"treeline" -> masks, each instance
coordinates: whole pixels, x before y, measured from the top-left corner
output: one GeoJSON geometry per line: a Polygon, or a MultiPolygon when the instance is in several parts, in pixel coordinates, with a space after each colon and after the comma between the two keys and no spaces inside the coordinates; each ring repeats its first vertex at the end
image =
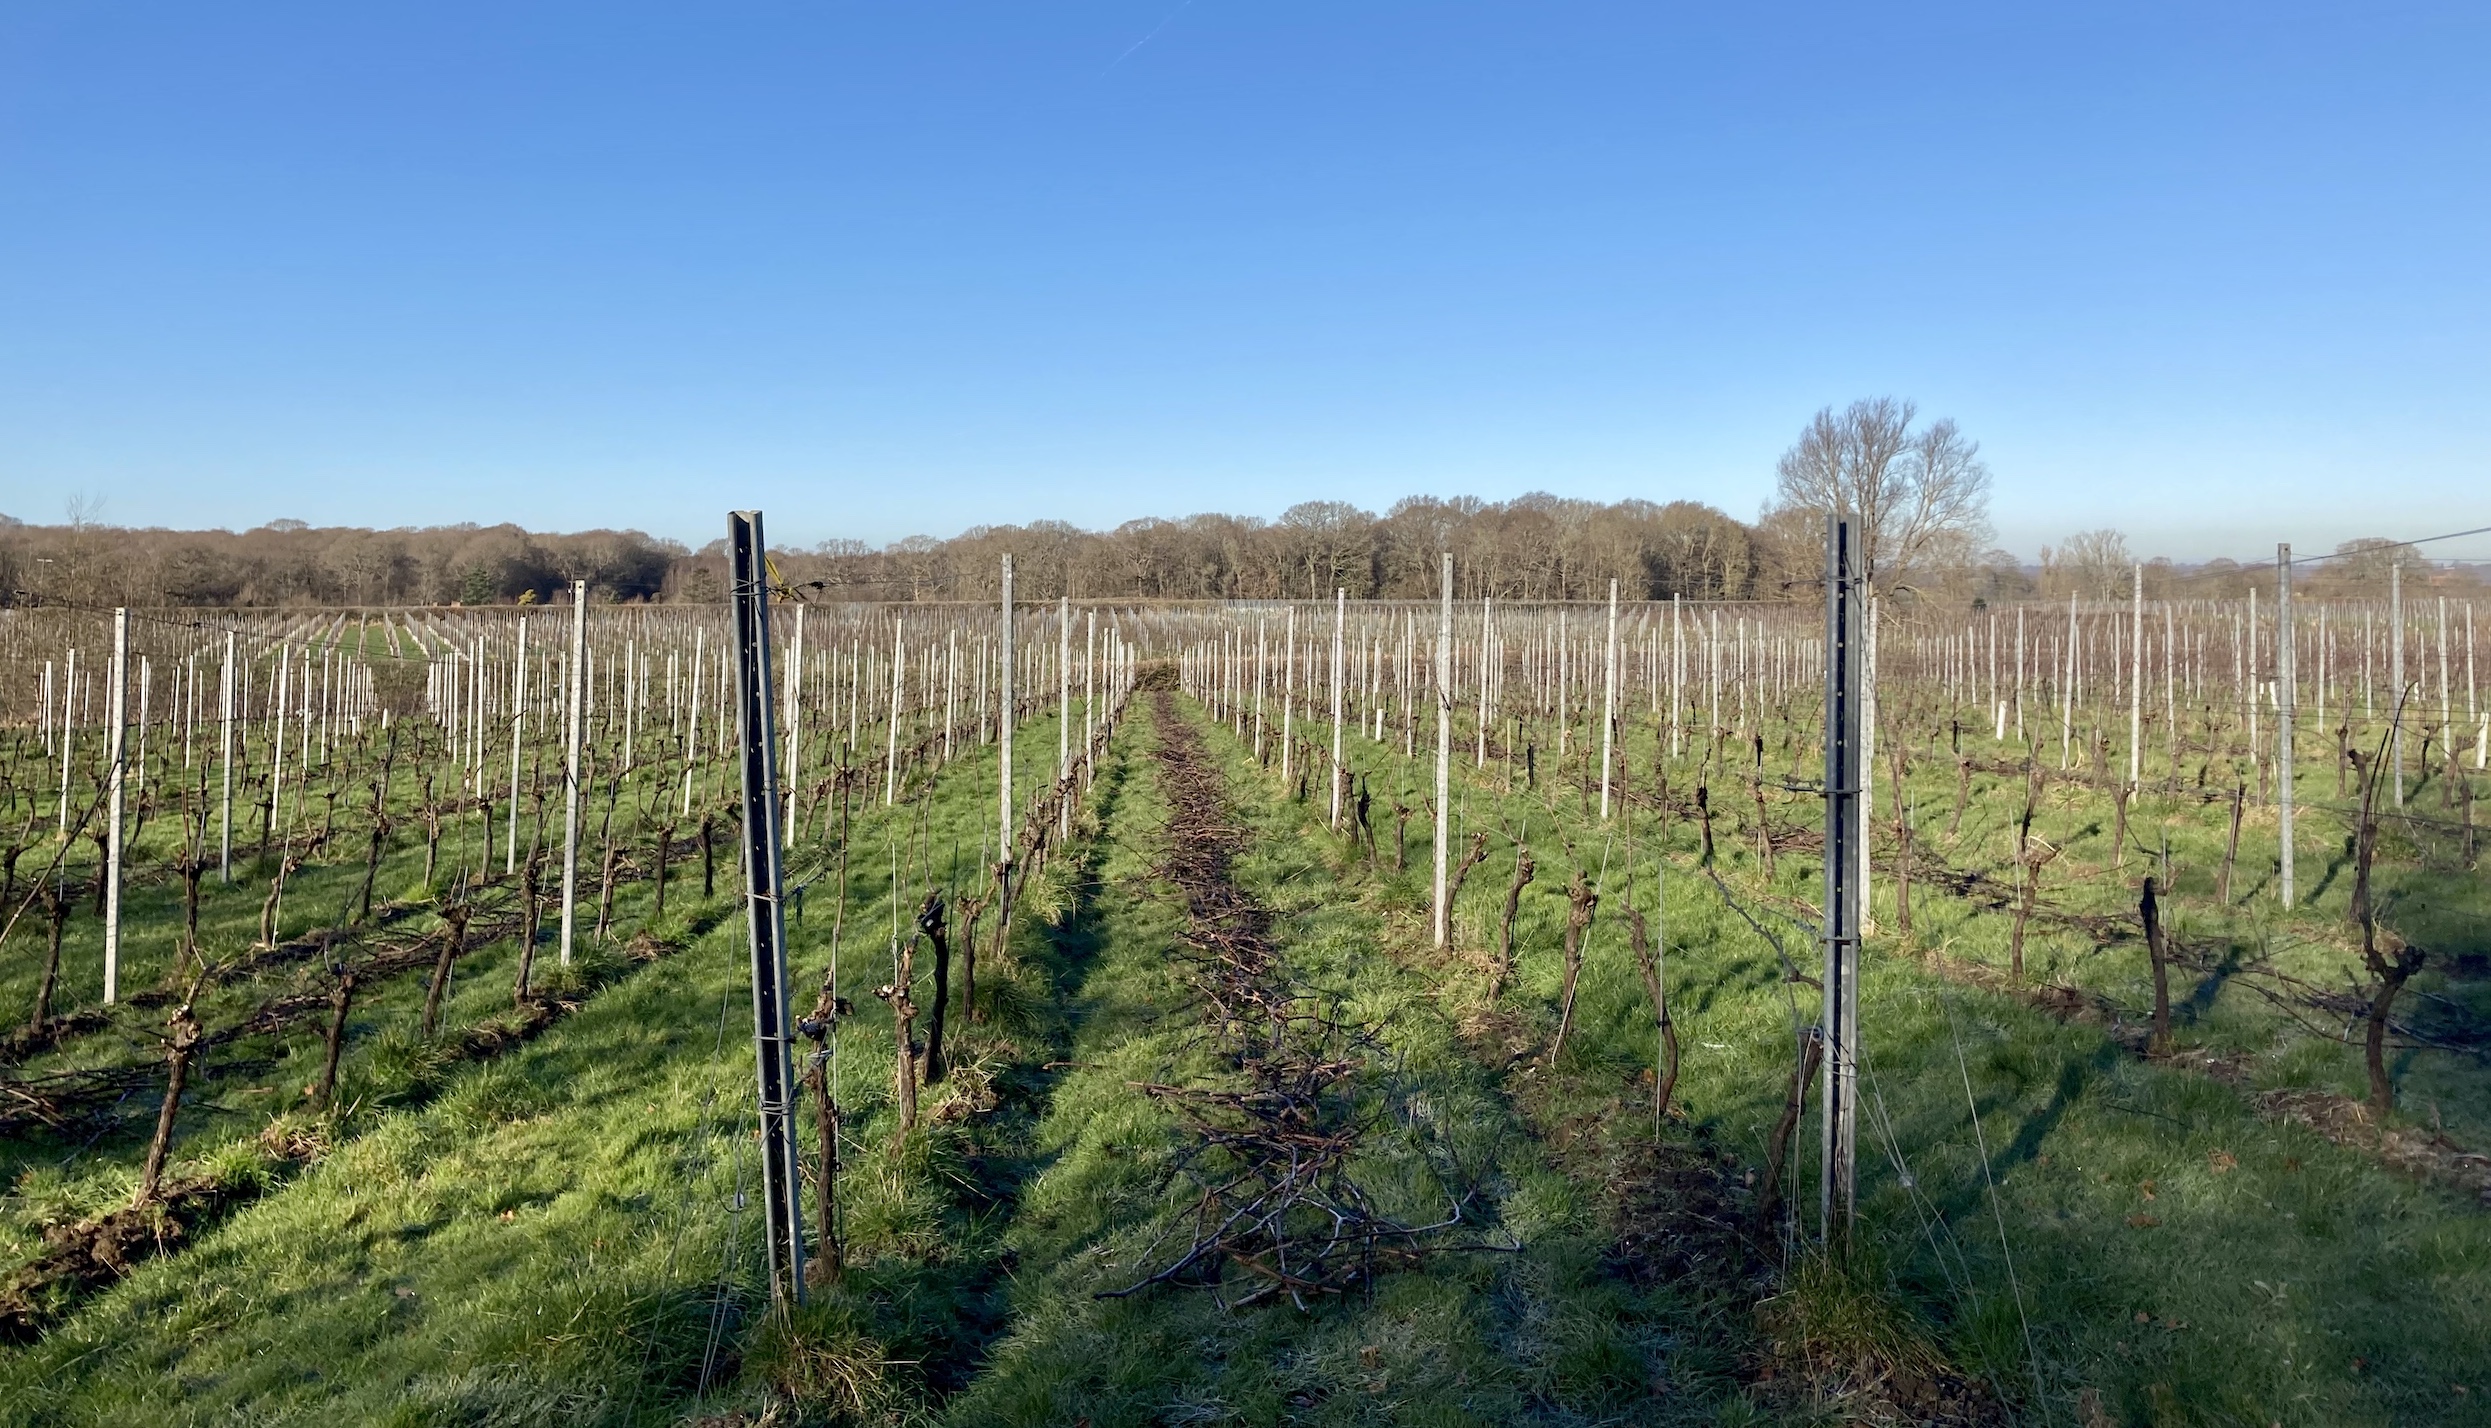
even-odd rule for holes
{"type": "MultiPolygon", "coordinates": [[[[1296,596],[1427,597],[1437,590],[1439,552],[1452,550],[1464,598],[1603,598],[1613,576],[1628,598],[1775,599],[1795,565],[1767,534],[1699,502],[1601,504],[1533,494],[1507,503],[1421,497],[1403,500],[1381,517],[1341,502],[1305,502],[1275,520],[1215,514],[1134,521],[1101,533],[1051,521],[973,528],[949,540],[915,536],[878,549],[847,539],[773,552],[782,579],[811,585],[833,600],[951,600],[996,596],[1002,554],[1015,556],[1017,590],[1025,597],[1208,599],[1296,596]]],[[[80,520],[56,527],[0,522],[0,600],[105,606],[466,605],[550,600],[581,578],[601,602],[719,601],[727,589],[723,540],[698,550],[631,530],[540,535],[512,525],[369,530],[281,521],[243,532],[119,528],[80,520]]]]}
{"type": "Polygon", "coordinates": [[[82,521],[54,527],[0,520],[0,603],[203,607],[473,605],[551,599],[577,579],[587,579],[601,601],[661,600],[692,553],[685,546],[629,530],[539,535],[508,524],[374,530],[282,520],[245,532],[123,528],[82,521]]]}
{"type": "Polygon", "coordinates": [[[855,542],[828,542],[799,564],[829,592],[855,599],[985,598],[999,594],[1000,556],[1013,554],[1017,590],[1039,599],[1053,596],[1188,599],[1323,598],[1342,588],[1353,598],[1429,598],[1438,592],[1442,552],[1455,555],[1457,588],[1463,598],[1603,599],[1613,577],[1627,598],[1773,599],[1787,570],[1776,542],[1713,507],[1690,501],[1600,503],[1534,494],[1499,504],[1471,498],[1406,497],[1381,517],[1339,501],[1302,502],[1274,520],[1219,514],[1134,520],[1107,532],[1088,532],[1060,522],[974,528],[947,541],[913,537],[877,551],[855,542]]]}
{"type": "MultiPolygon", "coordinates": [[[[1354,598],[1431,598],[1438,589],[1440,553],[1453,552],[1458,596],[1466,600],[1600,600],[1614,578],[1626,599],[1777,600],[1812,597],[1821,571],[1821,516],[1782,508],[1751,524],[1697,501],[1596,503],[1536,493],[1498,504],[1471,498],[1407,497],[1380,516],[1341,502],[1303,502],[1275,520],[1220,514],[1138,519],[1101,533],[1054,521],[975,527],[949,539],[914,536],[878,549],[853,539],[773,552],[780,576],[833,600],[984,600],[998,595],[1001,556],[1011,553],[1022,598],[1252,599],[1325,597],[1338,587],[1354,598]]],[[[699,549],[632,530],[539,534],[509,524],[371,530],[280,521],[244,532],[123,528],[87,521],[45,527],[0,518],[0,604],[175,606],[449,606],[551,601],[582,579],[599,602],[718,602],[727,592],[723,540],[699,549]]],[[[1956,606],[2039,598],[2125,599],[2135,561],[2118,531],[2081,532],[2027,565],[1999,549],[1949,567],[1917,572],[1897,598],[1956,606]]],[[[2411,549],[2371,538],[2301,556],[2300,583],[2321,594],[2383,593],[2390,566],[2404,566],[2407,590],[2480,591],[2481,570],[2431,565],[2411,549]]],[[[2253,587],[2272,592],[2273,567],[2219,560],[2187,566],[2160,558],[2144,561],[2147,597],[2241,598],[2253,587]]]]}

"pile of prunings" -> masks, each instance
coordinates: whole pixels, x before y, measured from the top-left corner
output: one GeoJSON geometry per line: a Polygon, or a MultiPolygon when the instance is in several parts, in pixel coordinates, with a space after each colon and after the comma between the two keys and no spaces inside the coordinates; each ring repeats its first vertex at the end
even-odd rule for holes
{"type": "Polygon", "coordinates": [[[1158,760],[1170,808],[1170,854],[1159,870],[1186,899],[1188,916],[1178,959],[1199,998],[1204,1030],[1235,1078],[1214,1089],[1141,1082],[1135,1087],[1174,1113],[1190,1134],[1174,1171],[1193,1191],[1191,1208],[1168,1223],[1152,1253],[1180,1245],[1158,1270],[1105,1298],[1125,1297],[1165,1283],[1210,1287],[1232,1308],[1285,1298],[1302,1310],[1317,1298],[1360,1290],[1377,1276],[1443,1252],[1508,1248],[1456,1233],[1473,1224],[1471,1178],[1429,1165],[1446,1207],[1440,1219],[1409,1225],[1384,1214],[1351,1169],[1370,1137],[1395,1120],[1392,1095],[1361,1094],[1379,1049],[1373,1038],[1293,985],[1268,936],[1268,915],[1232,881],[1228,865],[1242,835],[1229,816],[1217,774],[1199,750],[1195,732],[1161,692],[1158,760]]]}

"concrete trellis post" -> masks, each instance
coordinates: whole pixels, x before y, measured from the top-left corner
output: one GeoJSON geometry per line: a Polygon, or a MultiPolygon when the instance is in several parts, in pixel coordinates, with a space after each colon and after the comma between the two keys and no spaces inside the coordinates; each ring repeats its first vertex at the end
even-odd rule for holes
{"type": "Polygon", "coordinates": [[[517,638],[511,686],[511,744],[510,789],[507,813],[505,845],[505,876],[516,874],[521,773],[521,748],[526,712],[527,679],[527,618],[523,616],[517,621],[517,638]]]}
{"type": "Polygon", "coordinates": [[[2141,694],[2144,668],[2142,649],[2142,564],[2133,566],[2129,680],[2130,728],[2127,791],[2133,798],[2140,784],[2142,748],[2141,725],[2141,694]]]}
{"type": "MultiPolygon", "coordinates": [[[[795,625],[789,649],[789,665],[784,679],[785,767],[779,772],[786,788],[787,816],[783,819],[782,848],[792,850],[796,826],[800,820],[795,805],[802,778],[802,684],[804,675],[806,606],[798,602],[795,609],[795,625]]],[[[629,770],[628,733],[624,769],[629,770]]]]}
{"type": "Polygon", "coordinates": [[[895,619],[889,715],[886,730],[886,807],[893,806],[896,797],[897,749],[904,695],[905,661],[904,618],[895,619]]]}
{"type": "Polygon", "coordinates": [[[1612,577],[1609,588],[1604,677],[1605,681],[1603,730],[1601,743],[1600,816],[1605,821],[1610,816],[1612,747],[1616,723],[1616,707],[1618,688],[1618,581],[1612,577]]]}
{"type": "Polygon", "coordinates": [[[1447,902],[1451,735],[1450,722],[1452,711],[1453,559],[1449,552],[1442,555],[1441,600],[1435,664],[1435,697],[1437,733],[1433,854],[1433,943],[1440,950],[1449,943],[1450,911],[1447,902]]]}
{"type": "Polygon", "coordinates": [[[705,655],[705,627],[696,626],[684,751],[686,764],[679,817],[688,820],[693,791],[694,775],[693,765],[698,758],[700,717],[703,701],[703,680],[707,661],[705,655]]]}
{"type": "Polygon", "coordinates": [[[109,792],[105,919],[103,933],[103,1002],[108,1005],[117,1002],[123,859],[124,788],[126,779],[126,746],[128,663],[128,609],[114,609],[113,644],[109,669],[108,714],[111,724],[108,737],[108,774],[109,792]]]}
{"type": "Polygon", "coordinates": [[[1257,615],[1256,650],[1253,679],[1253,723],[1252,752],[1258,763],[1263,759],[1264,745],[1264,699],[1268,658],[1267,645],[1267,621],[1265,617],[1257,615]]]}
{"type": "Polygon", "coordinates": [[[220,694],[220,758],[222,787],[220,814],[220,877],[228,886],[233,882],[231,865],[234,728],[238,694],[236,653],[238,637],[229,629],[226,638],[220,694]]]}
{"type": "Polygon", "coordinates": [[[2394,805],[2400,809],[2404,804],[2403,719],[2405,700],[2404,624],[2401,594],[2401,564],[2391,565],[2390,594],[2391,697],[2390,702],[2390,755],[2393,772],[2392,792],[2394,805]]]}
{"type": "Polygon", "coordinates": [[[1282,782],[1288,784],[1293,775],[1294,741],[1293,735],[1294,691],[1296,669],[1295,648],[1296,605],[1289,606],[1284,641],[1283,676],[1283,712],[1281,738],[1282,782]]]}
{"type": "Polygon", "coordinates": [[[1475,732],[1475,768],[1486,770],[1491,688],[1498,665],[1492,652],[1496,650],[1496,624],[1493,613],[1493,595],[1482,597],[1482,621],[1480,629],[1481,672],[1477,720],[1475,732]]]}
{"type": "Polygon", "coordinates": [[[1336,606],[1332,641],[1330,675],[1330,714],[1332,745],[1328,782],[1330,786],[1328,826],[1336,832],[1339,828],[1344,779],[1342,725],[1344,714],[1344,689],[1345,587],[1336,587],[1336,606]]]}
{"type": "MultiPolygon", "coordinates": [[[[264,829],[278,828],[282,837],[282,822],[279,818],[285,759],[285,722],[289,706],[290,650],[281,643],[276,658],[276,682],[272,723],[272,756],[268,811],[264,829]]],[[[284,860],[280,850],[280,868],[284,860]]]]}
{"type": "Polygon", "coordinates": [[[1685,659],[1682,594],[1673,591],[1671,603],[1670,704],[1669,736],[1670,740],[1670,756],[1673,760],[1682,754],[1684,684],[1685,680],[1685,659]]]}
{"type": "Polygon", "coordinates": [[[998,648],[999,825],[997,851],[999,870],[998,907],[1008,912],[1011,905],[1011,880],[1013,868],[1013,733],[1015,702],[1014,577],[1012,556],[1007,552],[1001,558],[1001,585],[998,648]]]}
{"type": "Polygon", "coordinates": [[[1095,608],[1087,612],[1083,668],[1084,704],[1083,787],[1087,788],[1095,782],[1095,766],[1090,751],[1094,746],[1096,735],[1098,633],[1095,608]]]}
{"type": "Polygon", "coordinates": [[[574,581],[572,588],[574,610],[568,676],[565,752],[565,832],[559,948],[559,963],[567,967],[572,961],[576,913],[577,867],[584,701],[586,688],[585,581],[574,581]]]}
{"type": "Polygon", "coordinates": [[[2291,548],[2288,543],[2277,545],[2278,593],[2276,647],[2278,698],[2278,777],[2279,861],[2278,893],[2281,904],[2289,910],[2295,904],[2294,819],[2294,736],[2296,693],[2296,642],[2293,628],[2291,548]]]}
{"type": "MultiPolygon", "coordinates": [[[[1072,769],[1069,734],[1070,718],[1071,663],[1069,594],[1059,596],[1059,642],[1057,668],[1059,696],[1056,708],[1059,739],[1058,788],[1069,785],[1072,769]]],[[[1058,836],[1068,836],[1070,832],[1071,802],[1068,797],[1058,800],[1058,836]]]]}

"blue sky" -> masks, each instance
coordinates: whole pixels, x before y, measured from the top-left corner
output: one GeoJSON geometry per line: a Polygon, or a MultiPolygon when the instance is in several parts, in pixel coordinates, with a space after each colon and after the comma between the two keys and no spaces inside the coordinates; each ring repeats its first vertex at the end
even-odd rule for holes
{"type": "Polygon", "coordinates": [[[1992,462],[2001,542],[2022,553],[2085,526],[2120,526],[2141,552],[2191,557],[2491,524],[2490,6],[1162,3],[1024,4],[131,4],[15,0],[0,9],[0,512],[48,521],[78,492],[124,524],[520,522],[549,529],[625,524],[703,542],[733,504],[766,507],[776,540],[874,539],[1052,516],[1090,526],[1211,508],[1269,515],[1308,497],[1382,506],[1410,492],[1701,499],[1752,517],[1779,453],[1818,406],[1891,393],[1961,421],[1992,462]]]}

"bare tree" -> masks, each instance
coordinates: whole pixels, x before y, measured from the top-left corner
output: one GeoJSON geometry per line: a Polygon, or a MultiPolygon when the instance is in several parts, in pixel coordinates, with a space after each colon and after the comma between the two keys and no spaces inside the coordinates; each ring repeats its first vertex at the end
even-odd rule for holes
{"type": "Polygon", "coordinates": [[[2106,528],[2080,532],[2055,547],[2044,546],[2040,553],[2043,593],[2053,597],[2075,595],[2088,600],[2120,600],[2129,596],[2135,560],[2121,531],[2106,528]]]}
{"type": "Polygon", "coordinates": [[[1765,515],[1845,513],[1858,524],[1868,577],[1883,588],[1920,589],[1939,571],[1973,561],[1991,539],[1986,509],[1991,474],[1979,458],[1979,445],[1964,437],[1954,422],[1943,418],[1915,431],[1916,405],[1893,397],[1858,400],[1839,413],[1829,406],[1815,415],[1777,465],[1777,496],[1765,515]]]}
{"type": "Polygon", "coordinates": [[[1373,516],[1347,503],[1334,501],[1307,501],[1285,510],[1279,522],[1288,553],[1293,587],[1289,593],[1304,589],[1308,598],[1318,598],[1340,586],[1364,595],[1372,585],[1373,516]]]}

